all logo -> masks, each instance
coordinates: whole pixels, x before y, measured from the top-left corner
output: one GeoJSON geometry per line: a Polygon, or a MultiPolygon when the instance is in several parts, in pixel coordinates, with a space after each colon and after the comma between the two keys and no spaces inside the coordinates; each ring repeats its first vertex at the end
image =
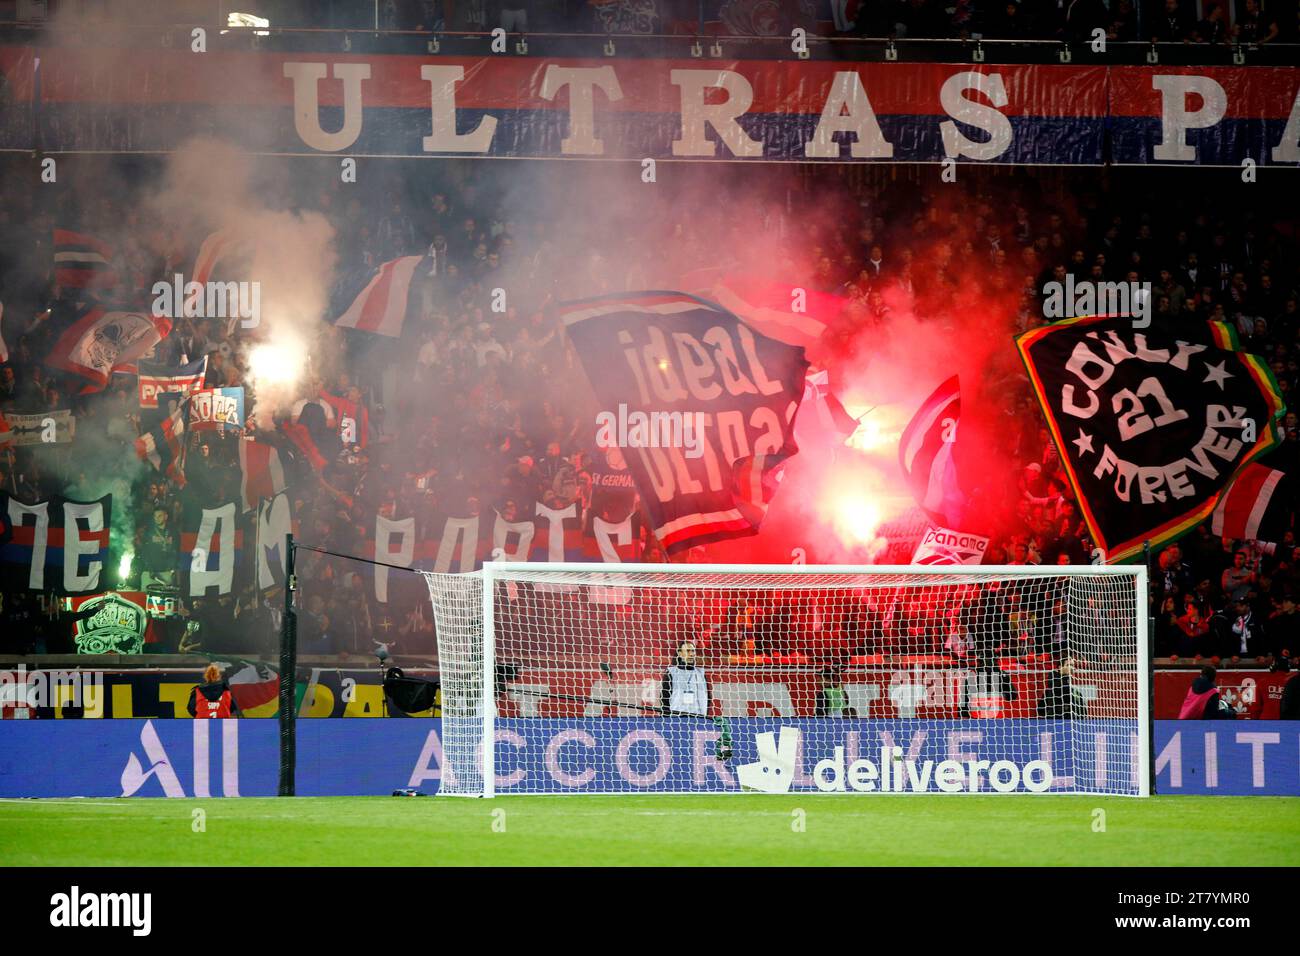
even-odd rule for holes
{"type": "Polygon", "coordinates": [[[121,775],[122,797],[137,795],[151,780],[161,787],[164,797],[212,797],[210,746],[211,726],[216,725],[221,728],[221,796],[239,797],[239,769],[238,720],[215,721],[192,720],[192,767],[193,793],[187,794],[177,773],[177,768],[161,740],[152,720],[146,721],[141,730],[140,741],[143,758],[135,752],[129,754],[121,775]]]}

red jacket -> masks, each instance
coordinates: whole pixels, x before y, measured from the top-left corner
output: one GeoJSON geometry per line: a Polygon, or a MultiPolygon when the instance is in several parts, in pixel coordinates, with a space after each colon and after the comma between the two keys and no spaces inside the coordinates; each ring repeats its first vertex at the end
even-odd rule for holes
{"type": "Polygon", "coordinates": [[[196,686],[192,691],[187,707],[189,714],[197,719],[224,719],[241,716],[227,682],[219,681],[196,686]]]}

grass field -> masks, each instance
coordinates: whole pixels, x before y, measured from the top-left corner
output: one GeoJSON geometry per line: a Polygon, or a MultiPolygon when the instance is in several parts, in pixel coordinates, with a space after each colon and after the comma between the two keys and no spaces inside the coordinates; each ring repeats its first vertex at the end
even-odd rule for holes
{"type": "Polygon", "coordinates": [[[509,797],[488,801],[439,798],[152,799],[0,800],[0,864],[78,866],[181,865],[217,857],[232,865],[1033,865],[1139,866],[1204,864],[1207,841],[1229,840],[1233,859],[1271,866],[1300,864],[1300,799],[1280,797],[1157,797],[1145,800],[1070,796],[902,796],[881,798],[741,795],[717,796],[509,797]],[[1095,832],[1096,809],[1105,810],[1105,832],[1095,832]],[[204,811],[204,832],[196,832],[195,809],[204,811]]]}

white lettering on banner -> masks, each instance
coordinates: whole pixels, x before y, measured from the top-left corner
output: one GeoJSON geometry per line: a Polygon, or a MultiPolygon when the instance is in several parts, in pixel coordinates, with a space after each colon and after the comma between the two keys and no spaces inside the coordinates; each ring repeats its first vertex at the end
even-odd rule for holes
{"type": "Polygon", "coordinates": [[[832,159],[841,157],[841,143],[834,138],[835,133],[853,133],[849,154],[854,158],[886,159],[893,157],[893,146],[886,141],[859,74],[852,71],[841,71],[836,73],[828,96],[812,138],[803,149],[808,158],[832,159]]]}
{"type": "Polygon", "coordinates": [[[753,87],[745,77],[735,71],[725,70],[695,70],[675,69],[670,71],[670,81],[681,89],[681,137],[672,142],[672,155],[679,157],[712,157],[718,154],[717,145],[706,136],[706,127],[712,127],[721,143],[735,157],[759,157],[763,151],[762,142],[750,137],[736,120],[752,106],[754,95],[753,87]],[[722,90],[727,96],[720,102],[706,104],[706,93],[710,90],[722,90]]]}
{"type": "Polygon", "coordinates": [[[103,562],[99,560],[88,561],[85,574],[78,573],[81,557],[98,554],[101,548],[97,539],[90,537],[104,531],[104,513],[102,504],[95,502],[84,504],[64,501],[64,544],[63,586],[66,591],[93,591],[97,589],[103,562]],[[83,536],[78,519],[85,520],[87,535],[83,536]]]}
{"type": "MultiPolygon", "coordinates": [[[[562,766],[559,756],[560,750],[571,743],[588,750],[594,750],[596,746],[595,738],[587,731],[576,729],[566,729],[555,734],[547,743],[544,752],[544,765],[547,772],[555,782],[566,787],[577,788],[585,786],[593,781],[596,773],[595,766],[589,765],[581,772],[571,773],[562,766]]],[[[565,763],[572,763],[572,758],[568,758],[565,763]]]]}
{"type": "MultiPolygon", "coordinates": [[[[765,91],[764,99],[782,103],[807,92],[803,84],[789,92],[763,67],[750,64],[744,69],[665,69],[648,74],[641,89],[626,89],[614,65],[587,66],[567,62],[542,64],[518,90],[518,101],[488,112],[474,104],[479,117],[473,128],[461,133],[457,100],[466,79],[465,65],[419,63],[418,80],[429,83],[429,131],[419,146],[424,153],[485,154],[492,152],[501,114],[517,113],[568,100],[558,156],[605,157],[609,145],[595,133],[606,115],[628,116],[628,100],[645,112],[656,112],[656,101],[669,86],[678,87],[678,102],[663,104],[670,117],[675,108],[678,122],[666,152],[678,157],[760,159],[773,153],[775,144],[747,132],[743,119],[757,118],[755,86],[765,91]]],[[[956,69],[944,78],[937,95],[945,119],[939,124],[944,154],[951,159],[994,160],[1005,156],[1015,141],[1015,130],[1005,110],[1036,116],[1036,91],[1050,86],[1046,66],[1015,74],[956,69]],[[975,140],[965,135],[962,127],[972,127],[984,135],[975,140]]],[[[367,96],[375,99],[371,62],[285,62],[282,75],[291,84],[295,132],[306,148],[333,153],[352,148],[361,135],[367,96]],[[320,121],[320,82],[341,84],[342,119],[336,132],[325,132],[320,121]]],[[[802,155],[815,160],[848,157],[861,160],[893,158],[894,146],[885,138],[870,99],[869,68],[834,71],[814,92],[816,102],[794,108],[796,114],[817,120],[803,144],[802,155]]],[[[1252,93],[1252,84],[1245,81],[1223,84],[1209,75],[1151,73],[1152,111],[1158,98],[1160,138],[1150,149],[1153,162],[1196,163],[1198,150],[1188,142],[1188,132],[1218,128],[1229,112],[1229,87],[1240,108],[1252,93]]],[[[1300,91],[1285,91],[1294,100],[1286,124],[1270,145],[1272,163],[1300,163],[1300,91]]],[[[1102,119],[1108,107],[1086,95],[1079,119],[1102,119]]],[[[490,77],[496,63],[481,61],[472,66],[476,82],[500,88],[490,77]]],[[[385,86],[418,83],[413,75],[383,76],[385,86]]],[[[624,74],[647,72],[645,62],[624,68],[624,74]]],[[[897,83],[886,86],[886,96],[897,96],[897,83]]],[[[482,89],[467,94],[481,102],[482,89]]]]}
{"type": "MultiPolygon", "coordinates": [[[[208,778],[210,757],[209,748],[210,725],[219,724],[222,729],[222,780],[224,797],[239,797],[239,772],[238,721],[233,719],[216,721],[196,720],[191,722],[193,739],[192,750],[192,767],[196,798],[210,796],[208,778]]],[[[157,780],[167,798],[182,798],[187,796],[171,760],[159,737],[153,721],[148,719],[141,729],[140,742],[145,755],[145,761],[141,761],[135,752],[130,753],[121,775],[122,798],[135,795],[151,777],[157,780]]]]}
{"type": "Polygon", "coordinates": [[[307,147],[325,152],[335,152],[347,149],[355,143],[361,133],[363,120],[362,80],[370,79],[371,71],[370,65],[365,63],[333,63],[331,72],[334,79],[342,81],[343,93],[343,118],[339,131],[327,134],[320,125],[318,84],[326,75],[327,64],[319,62],[286,62],[283,66],[283,75],[292,81],[295,131],[307,147]]]}
{"type": "Polygon", "coordinates": [[[562,562],[565,558],[565,540],[563,523],[565,519],[575,520],[577,516],[577,503],[572,503],[562,510],[553,509],[538,501],[536,505],[536,516],[546,522],[547,540],[547,549],[546,562],[562,562]]]}
{"type": "Polygon", "coordinates": [[[1251,747],[1251,760],[1252,788],[1261,789],[1265,787],[1265,746],[1272,744],[1279,744],[1281,740],[1280,734],[1273,732],[1240,732],[1235,735],[1235,739],[1238,744],[1244,744],[1251,747]]]}
{"type": "Polygon", "coordinates": [[[999,110],[1010,103],[1001,75],[997,73],[988,74],[969,71],[950,76],[943,84],[940,91],[940,99],[943,109],[953,119],[941,122],[940,127],[945,154],[951,158],[967,158],[977,160],[990,160],[998,158],[1010,148],[1013,138],[1013,132],[1009,119],[999,110]],[[953,120],[972,126],[988,134],[987,141],[979,142],[966,137],[953,120]],[[988,99],[991,106],[966,98],[964,93],[972,89],[988,99]]]}
{"type": "Polygon", "coordinates": [[[216,509],[203,509],[192,554],[197,557],[191,564],[189,592],[190,597],[202,597],[210,587],[216,587],[221,595],[229,593],[233,586],[235,567],[236,503],[230,502],[216,509]],[[212,544],[214,537],[219,537],[217,555],[218,567],[209,571],[207,565],[213,553],[212,544]]]}
{"type": "Polygon", "coordinates": [[[446,781],[450,786],[454,782],[455,776],[451,767],[447,766],[444,752],[438,732],[434,730],[429,730],[408,782],[407,787],[417,788],[424,782],[430,780],[446,781]]]}
{"type": "Polygon", "coordinates": [[[509,697],[517,705],[520,717],[537,717],[541,716],[540,704],[551,691],[549,684],[542,683],[516,682],[511,684],[507,692],[509,697]]]}
{"type": "Polygon", "coordinates": [[[661,734],[651,729],[638,729],[630,732],[621,738],[615,750],[615,766],[621,778],[632,785],[649,788],[663,781],[671,768],[673,760],[671,747],[661,734]],[[648,743],[655,752],[657,759],[653,769],[643,773],[633,769],[630,759],[632,748],[639,743],[648,743]]]}
{"type": "Polygon", "coordinates": [[[1154,160],[1176,162],[1196,161],[1196,149],[1187,143],[1188,130],[1209,128],[1218,124],[1227,112],[1227,96],[1223,86],[1210,77],[1199,75],[1156,75],[1152,76],[1152,87],[1161,96],[1161,141],[1153,147],[1152,153],[1154,160]],[[1198,109],[1190,110],[1186,107],[1189,95],[1198,97],[1202,103],[1198,109]]]}
{"type": "Polygon", "coordinates": [[[539,95],[552,102],[560,90],[567,87],[569,91],[568,129],[560,144],[562,155],[600,156],[604,154],[604,144],[595,134],[594,107],[594,88],[599,87],[605,95],[606,100],[612,103],[623,99],[623,94],[613,67],[608,65],[597,68],[565,67],[549,64],[545,71],[539,95]]]}
{"type": "MultiPolygon", "coordinates": [[[[609,522],[598,516],[592,518],[592,533],[603,562],[617,564],[623,561],[618,549],[629,549],[634,543],[633,529],[630,515],[617,523],[609,522]]],[[[587,601],[592,604],[624,605],[631,601],[633,593],[631,588],[626,586],[626,578],[612,575],[607,577],[605,584],[593,585],[587,588],[587,601]]]]}
{"type": "MultiPolygon", "coordinates": [[[[420,71],[421,78],[429,82],[431,94],[431,135],[423,138],[422,146],[423,152],[488,153],[499,120],[492,116],[484,116],[473,131],[463,134],[457,133],[455,88],[464,78],[464,68],[460,66],[423,65],[420,71]]],[[[297,98],[297,89],[295,85],[295,102],[297,98]]]]}
{"type": "MultiPolygon", "coordinates": [[[[1051,787],[1053,776],[1051,765],[1039,759],[1023,765],[1005,758],[995,761],[979,759],[934,761],[904,755],[902,749],[887,742],[878,750],[879,762],[864,757],[845,764],[845,747],[835,746],[830,757],[822,759],[815,764],[811,779],[818,790],[825,792],[852,790],[860,792],[928,792],[933,781],[938,789],[945,792],[978,791],[984,778],[996,792],[1012,792],[1022,789],[1037,793],[1045,792],[1051,787]]],[[[780,745],[774,744],[774,736],[770,731],[756,735],[758,761],[737,768],[742,787],[773,793],[786,793],[797,780],[796,766],[802,734],[798,729],[783,726],[780,730],[780,745]]]]}
{"type": "Polygon", "coordinates": [[[1239,406],[1212,405],[1206,407],[1206,427],[1200,439],[1186,455],[1163,465],[1141,466],[1120,457],[1107,442],[1103,447],[1093,473],[1097,479],[1114,474],[1112,489],[1117,499],[1126,502],[1132,501],[1135,482],[1140,503],[1165,502],[1170,495],[1177,499],[1194,495],[1195,489],[1190,471],[1212,480],[1218,477],[1223,467],[1210,460],[1212,455],[1231,465],[1236,462],[1244,447],[1241,440],[1228,436],[1233,432],[1240,433],[1246,421],[1246,408],[1239,406]]]}
{"type": "Polygon", "coordinates": [[[1300,89],[1297,89],[1291,108],[1286,125],[1280,136],[1280,141],[1271,151],[1271,157],[1274,163],[1300,163],[1300,89]]]}
{"type": "Polygon", "coordinates": [[[190,422],[197,424],[212,423],[239,429],[243,424],[239,416],[240,397],[232,395],[226,395],[217,390],[203,389],[192,392],[190,410],[190,422]]]}
{"type": "Polygon", "coordinates": [[[697,730],[692,737],[692,781],[698,786],[705,787],[708,773],[714,775],[724,787],[730,789],[736,787],[736,779],[725,764],[717,756],[717,745],[723,734],[717,730],[697,730]]]}
{"type": "Polygon", "coordinates": [[[29,515],[34,517],[32,556],[29,571],[28,587],[33,590],[44,590],[44,576],[48,543],[49,520],[48,501],[39,502],[34,505],[26,505],[11,497],[8,500],[8,522],[13,527],[20,527],[25,524],[24,517],[29,515]]]}
{"type": "MultiPolygon", "coordinates": [[[[522,736],[515,731],[504,729],[496,729],[494,739],[497,744],[505,744],[518,751],[526,750],[526,742],[522,736]]],[[[502,788],[519,785],[527,776],[527,770],[522,766],[507,774],[496,774],[494,778],[497,787],[502,788]]],[[[454,779],[450,774],[446,777],[449,781],[454,779]]]]}
{"type": "Polygon", "coordinates": [[[1183,736],[1182,731],[1174,731],[1174,735],[1169,737],[1169,741],[1161,752],[1156,754],[1156,766],[1152,772],[1157,779],[1165,771],[1165,767],[1169,767],[1169,786],[1179,791],[1183,784],[1183,736]]]}
{"type": "MultiPolygon", "coordinates": [[[[415,521],[413,517],[395,521],[388,519],[381,515],[376,515],[375,546],[375,560],[387,564],[410,567],[414,559],[415,539],[415,521]],[[394,547],[393,538],[398,538],[398,544],[394,547]]],[[[388,592],[389,568],[381,564],[375,566],[374,584],[376,600],[381,603],[388,603],[388,592]]]]}
{"type": "Polygon", "coordinates": [[[267,589],[283,582],[287,559],[285,541],[292,528],[292,521],[287,493],[280,493],[268,502],[264,501],[259,503],[257,523],[257,560],[258,588],[267,589]],[[273,551],[278,557],[278,573],[271,567],[269,556],[273,551]]]}
{"type": "Polygon", "coordinates": [[[459,546],[460,554],[456,570],[460,572],[473,571],[476,563],[479,526],[479,515],[466,518],[450,517],[446,520],[440,540],[434,570],[439,573],[446,573],[452,569],[452,561],[459,546]]]}
{"type": "Polygon", "coordinates": [[[197,798],[211,798],[209,776],[209,740],[210,728],[215,724],[222,723],[222,789],[224,797],[238,797],[238,720],[196,720],[192,721],[193,735],[193,795],[197,798]]]}
{"type": "Polygon", "coordinates": [[[493,549],[500,552],[499,560],[510,561],[527,561],[530,552],[533,538],[536,530],[534,522],[530,520],[509,522],[498,513],[495,518],[493,530],[493,549]],[[515,543],[513,547],[508,546],[513,535],[515,543]]]}
{"type": "MultiPolygon", "coordinates": [[[[103,505],[99,502],[82,503],[63,501],[63,525],[64,531],[62,587],[71,593],[97,590],[102,560],[87,561],[84,575],[78,572],[82,557],[98,554],[102,548],[97,537],[105,531],[103,505]],[[78,523],[78,519],[85,521],[85,534],[78,523]]],[[[50,519],[48,500],[28,506],[9,496],[7,522],[14,527],[32,526],[32,555],[28,575],[28,587],[33,590],[46,590],[45,570],[48,551],[50,519]]]]}

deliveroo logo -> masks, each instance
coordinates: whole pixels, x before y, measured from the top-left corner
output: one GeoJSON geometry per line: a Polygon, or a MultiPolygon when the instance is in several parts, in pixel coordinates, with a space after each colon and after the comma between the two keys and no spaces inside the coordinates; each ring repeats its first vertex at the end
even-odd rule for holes
{"type": "Polygon", "coordinates": [[[758,761],[737,767],[737,775],[742,789],[773,793],[787,793],[791,787],[800,740],[800,732],[798,728],[781,727],[779,741],[774,733],[767,732],[756,735],[758,761]]]}

